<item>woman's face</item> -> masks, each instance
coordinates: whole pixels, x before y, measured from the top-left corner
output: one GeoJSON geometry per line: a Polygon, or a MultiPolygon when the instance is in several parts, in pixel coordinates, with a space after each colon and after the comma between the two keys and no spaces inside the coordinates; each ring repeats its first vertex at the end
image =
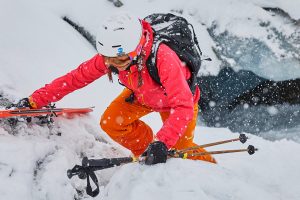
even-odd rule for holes
{"type": "Polygon", "coordinates": [[[119,71],[123,71],[126,70],[131,63],[133,61],[131,61],[129,56],[127,55],[121,55],[123,56],[113,57],[108,57],[104,56],[104,59],[107,66],[112,66],[116,67],[119,71]]]}

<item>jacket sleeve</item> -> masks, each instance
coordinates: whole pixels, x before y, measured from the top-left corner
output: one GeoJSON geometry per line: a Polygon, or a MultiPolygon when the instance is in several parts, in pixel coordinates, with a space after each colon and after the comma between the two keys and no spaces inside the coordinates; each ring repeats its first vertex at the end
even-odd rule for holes
{"type": "Polygon", "coordinates": [[[103,75],[107,73],[107,68],[104,63],[104,60],[102,56],[97,54],[89,60],[81,64],[75,69],[65,75],[58,78],[54,80],[49,84],[47,84],[43,87],[35,91],[30,97],[30,98],[35,104],[38,109],[44,106],[49,104],[49,103],[58,101],[68,94],[87,85],[97,79],[103,75]]]}
{"type": "Polygon", "coordinates": [[[162,128],[158,132],[156,136],[158,139],[166,144],[168,148],[170,148],[175,145],[179,138],[182,136],[186,129],[188,124],[193,118],[193,114],[194,100],[193,95],[186,80],[186,76],[183,71],[187,68],[183,67],[182,63],[174,51],[167,46],[163,44],[158,49],[157,59],[157,63],[158,71],[160,78],[162,84],[166,91],[167,96],[171,109],[168,119],[164,121],[162,128]]]}

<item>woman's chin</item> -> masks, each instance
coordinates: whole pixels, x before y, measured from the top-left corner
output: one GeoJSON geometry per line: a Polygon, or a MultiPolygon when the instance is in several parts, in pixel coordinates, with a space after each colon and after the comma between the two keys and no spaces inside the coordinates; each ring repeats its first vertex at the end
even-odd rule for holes
{"type": "Polygon", "coordinates": [[[125,71],[126,69],[126,67],[117,67],[118,71],[125,71]]]}
{"type": "Polygon", "coordinates": [[[116,68],[120,71],[125,71],[129,66],[129,64],[128,64],[124,66],[116,66],[116,68]]]}

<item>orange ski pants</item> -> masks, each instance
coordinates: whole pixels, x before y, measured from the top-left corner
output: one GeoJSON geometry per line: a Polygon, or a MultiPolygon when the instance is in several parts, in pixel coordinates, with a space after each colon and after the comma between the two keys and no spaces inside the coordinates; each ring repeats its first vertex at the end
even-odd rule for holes
{"type": "MultiPolygon", "coordinates": [[[[131,104],[124,101],[131,93],[131,91],[125,88],[122,93],[115,99],[111,103],[106,110],[102,116],[100,122],[101,128],[115,141],[131,151],[135,156],[139,156],[145,151],[148,146],[154,139],[153,131],[146,123],[140,120],[140,118],[152,112],[151,108],[145,106],[135,101],[131,104]]],[[[198,145],[193,143],[194,133],[198,112],[198,107],[197,103],[194,107],[194,115],[193,120],[189,123],[185,132],[183,135],[177,142],[173,148],[178,150],[198,145]]],[[[210,161],[208,162],[216,163],[215,159],[210,155],[206,155],[202,156],[195,156],[188,159],[210,161]]],[[[160,115],[163,122],[167,119],[170,113],[168,112],[160,112],[160,115]]],[[[204,152],[206,151],[202,148],[193,151],[193,153],[204,152]]]]}

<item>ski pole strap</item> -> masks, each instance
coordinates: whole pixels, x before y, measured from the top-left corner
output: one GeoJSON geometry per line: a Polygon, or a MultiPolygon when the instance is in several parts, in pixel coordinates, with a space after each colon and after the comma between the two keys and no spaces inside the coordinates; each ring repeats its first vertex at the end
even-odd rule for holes
{"type": "Polygon", "coordinates": [[[124,164],[138,161],[136,158],[132,157],[111,158],[95,159],[89,159],[85,156],[82,160],[82,166],[78,165],[75,165],[71,170],[70,168],[67,172],[69,179],[76,175],[81,179],[87,179],[87,182],[86,193],[90,196],[94,197],[98,195],[100,191],[99,188],[99,184],[95,171],[113,167],[118,166],[122,164],[124,164]],[[93,182],[96,187],[96,189],[92,190],[91,182],[93,182]]]}
{"type": "Polygon", "coordinates": [[[87,184],[86,193],[91,196],[94,197],[98,195],[99,193],[99,185],[97,177],[94,171],[100,170],[113,167],[118,166],[122,164],[133,162],[134,159],[131,157],[113,158],[93,159],[89,159],[86,157],[84,157],[82,161],[82,164],[85,169],[87,177],[87,184]],[[96,186],[96,189],[94,190],[93,191],[90,182],[90,178],[96,186]]]}
{"type": "Polygon", "coordinates": [[[81,179],[87,179],[87,183],[86,192],[87,194],[93,197],[97,196],[99,193],[99,185],[97,177],[95,174],[95,173],[92,168],[85,166],[83,166],[75,165],[73,168],[67,171],[67,175],[69,179],[76,175],[81,179]],[[90,178],[96,187],[96,189],[94,190],[92,190],[90,178]]]}
{"type": "Polygon", "coordinates": [[[99,191],[99,185],[97,177],[95,174],[96,173],[89,168],[86,169],[87,179],[87,185],[86,192],[89,196],[94,197],[96,197],[99,193],[100,189],[99,191]],[[91,179],[96,186],[96,189],[94,190],[93,191],[90,183],[90,177],[91,179]]]}

